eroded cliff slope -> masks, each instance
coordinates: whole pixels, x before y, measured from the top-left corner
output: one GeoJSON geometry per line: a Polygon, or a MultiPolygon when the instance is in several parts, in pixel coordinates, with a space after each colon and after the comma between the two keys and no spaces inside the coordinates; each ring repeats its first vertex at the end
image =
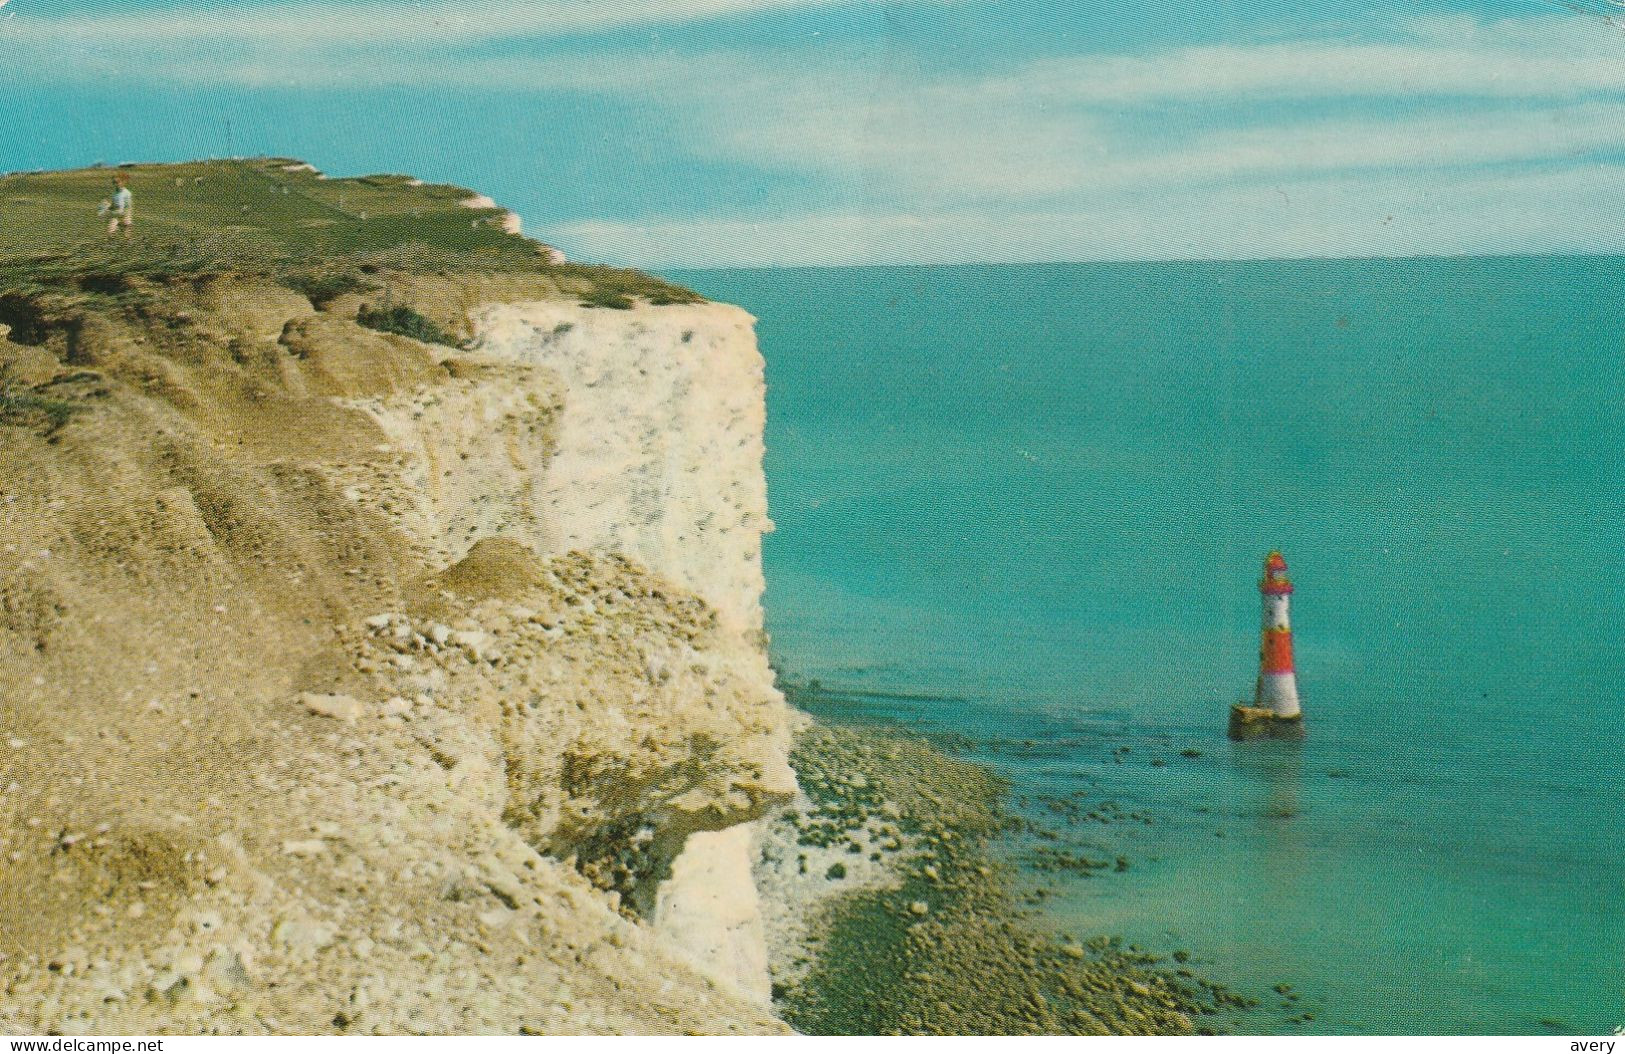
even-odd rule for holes
{"type": "Polygon", "coordinates": [[[429,1032],[782,1030],[771,1013],[742,825],[793,794],[784,717],[760,643],[760,541],[767,524],[761,466],[762,374],[747,315],[728,307],[687,303],[606,309],[559,276],[392,270],[386,262],[312,296],[264,274],[226,268],[83,275],[0,293],[0,668],[0,1032],[429,1032]],[[356,314],[381,300],[434,324],[442,344],[361,326],[356,314]],[[744,881],[721,905],[716,882],[744,881]]]}

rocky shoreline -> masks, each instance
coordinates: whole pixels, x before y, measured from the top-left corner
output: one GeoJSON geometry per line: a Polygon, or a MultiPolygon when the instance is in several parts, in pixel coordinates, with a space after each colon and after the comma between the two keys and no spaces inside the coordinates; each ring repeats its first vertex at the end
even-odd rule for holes
{"type": "Polygon", "coordinates": [[[1218,1014],[1256,1005],[1253,1000],[1104,936],[1084,941],[1047,931],[1036,913],[1020,905],[1017,875],[991,852],[996,839],[1018,822],[1000,807],[1006,786],[997,774],[899,732],[808,722],[800,729],[792,759],[804,796],[765,825],[757,876],[766,904],[776,1013],[798,1030],[815,1034],[970,1034],[1177,1035],[1214,1033],[1218,1014]],[[802,918],[799,925],[774,924],[783,915],[802,918]]]}

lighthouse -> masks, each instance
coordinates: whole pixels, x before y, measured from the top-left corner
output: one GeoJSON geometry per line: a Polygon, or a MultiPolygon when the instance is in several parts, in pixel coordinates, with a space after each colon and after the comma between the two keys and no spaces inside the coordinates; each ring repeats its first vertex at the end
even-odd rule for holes
{"type": "Polygon", "coordinates": [[[1259,709],[1269,709],[1277,718],[1295,718],[1301,715],[1295,676],[1289,609],[1293,586],[1287,575],[1287,564],[1279,550],[1268,553],[1259,587],[1262,599],[1262,615],[1260,664],[1254,703],[1259,709]]]}
{"type": "Polygon", "coordinates": [[[1266,556],[1259,586],[1262,603],[1261,639],[1258,674],[1253,705],[1238,704],[1231,709],[1229,734],[1234,740],[1263,737],[1296,738],[1303,736],[1302,716],[1295,676],[1290,618],[1290,598],[1293,592],[1285,559],[1279,551],[1272,551],[1266,556]]]}

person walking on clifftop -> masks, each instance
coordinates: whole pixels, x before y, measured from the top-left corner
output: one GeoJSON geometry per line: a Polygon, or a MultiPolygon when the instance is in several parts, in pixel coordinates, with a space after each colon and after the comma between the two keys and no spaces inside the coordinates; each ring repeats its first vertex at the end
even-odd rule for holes
{"type": "Polygon", "coordinates": [[[115,235],[122,226],[124,237],[129,238],[133,224],[133,198],[128,186],[128,177],[121,173],[114,176],[115,191],[111,200],[103,203],[105,215],[109,216],[108,237],[115,235]]]}

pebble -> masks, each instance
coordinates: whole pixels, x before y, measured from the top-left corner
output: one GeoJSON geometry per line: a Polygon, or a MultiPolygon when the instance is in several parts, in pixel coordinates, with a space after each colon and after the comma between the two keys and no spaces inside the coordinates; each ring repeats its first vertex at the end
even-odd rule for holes
{"type": "Polygon", "coordinates": [[[312,714],[353,723],[365,712],[362,703],[349,695],[312,693],[307,692],[300,695],[299,702],[312,714]]]}

